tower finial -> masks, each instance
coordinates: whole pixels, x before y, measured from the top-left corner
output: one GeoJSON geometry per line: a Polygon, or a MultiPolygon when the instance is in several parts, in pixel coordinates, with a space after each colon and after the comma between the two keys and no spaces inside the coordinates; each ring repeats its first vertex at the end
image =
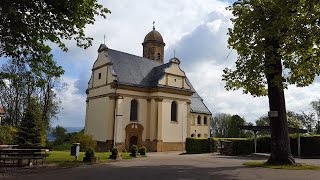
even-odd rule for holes
{"type": "Polygon", "coordinates": [[[153,21],[153,30],[155,30],[155,21],[153,21]]]}
{"type": "Polygon", "coordinates": [[[104,33],[104,45],[105,43],[106,35],[104,33]]]}

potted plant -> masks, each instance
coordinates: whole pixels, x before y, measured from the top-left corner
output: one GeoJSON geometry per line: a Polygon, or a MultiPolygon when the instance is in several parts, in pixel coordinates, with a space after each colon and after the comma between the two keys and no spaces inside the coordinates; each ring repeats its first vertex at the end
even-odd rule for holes
{"type": "Polygon", "coordinates": [[[135,157],[137,156],[138,148],[136,145],[132,145],[130,149],[131,154],[130,155],[130,156],[135,157]]]}
{"type": "Polygon", "coordinates": [[[111,151],[112,154],[111,154],[109,158],[112,159],[118,159],[119,158],[118,154],[119,156],[118,149],[115,147],[113,147],[111,151]]]}
{"type": "Polygon", "coordinates": [[[92,164],[96,163],[97,159],[96,155],[95,157],[95,152],[93,148],[90,147],[89,149],[88,147],[85,153],[85,157],[83,158],[83,162],[89,163],[92,164]]]}
{"type": "Polygon", "coordinates": [[[145,146],[141,146],[143,147],[140,147],[138,152],[140,153],[138,154],[145,156],[146,154],[147,148],[145,146]]]}

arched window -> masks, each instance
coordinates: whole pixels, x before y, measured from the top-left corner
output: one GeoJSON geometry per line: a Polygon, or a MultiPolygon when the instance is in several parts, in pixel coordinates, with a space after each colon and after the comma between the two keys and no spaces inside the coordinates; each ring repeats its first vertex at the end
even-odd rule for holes
{"type": "Polygon", "coordinates": [[[204,125],[207,125],[207,116],[204,116],[204,125]]]}
{"type": "Polygon", "coordinates": [[[201,118],[200,114],[197,118],[197,124],[200,125],[201,125],[201,118]]]}
{"type": "Polygon", "coordinates": [[[198,134],[197,137],[200,138],[201,136],[201,134],[198,134]]]}
{"type": "Polygon", "coordinates": [[[195,134],[191,134],[191,137],[194,138],[195,136],[195,134]]]}
{"type": "Polygon", "coordinates": [[[131,102],[130,113],[130,121],[138,121],[138,104],[137,100],[133,99],[131,102]]]}
{"type": "Polygon", "coordinates": [[[173,121],[177,122],[177,104],[174,100],[171,105],[171,121],[173,121]]]}

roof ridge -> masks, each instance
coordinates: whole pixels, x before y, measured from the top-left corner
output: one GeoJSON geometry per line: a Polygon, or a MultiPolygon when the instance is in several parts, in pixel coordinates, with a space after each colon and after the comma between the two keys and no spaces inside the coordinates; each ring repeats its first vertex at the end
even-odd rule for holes
{"type": "Polygon", "coordinates": [[[160,63],[151,59],[146,58],[141,56],[136,55],[121,51],[110,48],[108,49],[114,51],[121,53],[136,57],[150,61],[157,63],[161,66],[162,65],[164,65],[160,63]]]}

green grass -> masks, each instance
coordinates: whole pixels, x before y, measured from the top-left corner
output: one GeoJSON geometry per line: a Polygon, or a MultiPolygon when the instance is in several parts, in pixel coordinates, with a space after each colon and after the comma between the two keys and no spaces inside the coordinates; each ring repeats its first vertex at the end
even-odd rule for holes
{"type": "Polygon", "coordinates": [[[278,169],[295,170],[320,170],[320,166],[315,165],[301,164],[298,163],[294,165],[271,165],[267,164],[264,162],[246,162],[242,164],[251,167],[260,167],[267,168],[278,169]]]}
{"type": "MultiPolygon", "coordinates": [[[[47,154],[51,154],[46,158],[46,161],[45,162],[49,164],[54,164],[61,167],[72,167],[79,166],[84,164],[86,164],[82,162],[84,155],[85,157],[85,152],[81,152],[77,161],[76,162],[75,157],[70,155],[70,151],[52,151],[47,154]]],[[[98,162],[105,162],[109,161],[109,157],[111,154],[111,152],[96,152],[95,155],[96,156],[98,157],[98,162]]],[[[123,159],[130,159],[133,157],[130,157],[129,153],[120,153],[123,159]]]]}

